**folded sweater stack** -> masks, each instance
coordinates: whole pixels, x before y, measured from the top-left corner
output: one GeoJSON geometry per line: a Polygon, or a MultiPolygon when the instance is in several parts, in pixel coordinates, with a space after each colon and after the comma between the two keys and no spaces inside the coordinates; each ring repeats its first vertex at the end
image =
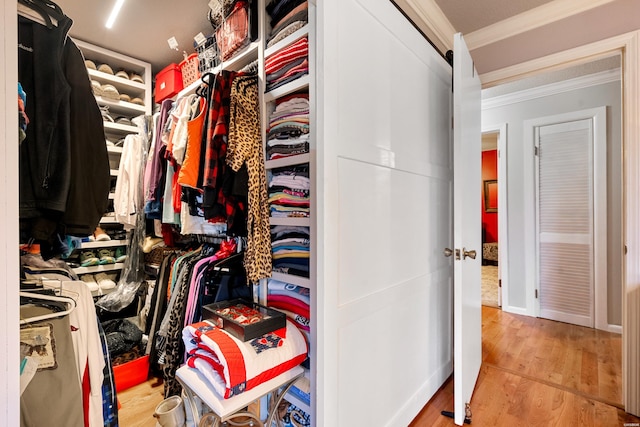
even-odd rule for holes
{"type": "Polygon", "coordinates": [[[274,169],[269,183],[268,196],[271,217],[309,217],[310,213],[310,182],[308,170],[297,167],[292,168],[274,169]]]}
{"type": "Polygon", "coordinates": [[[269,15],[271,29],[268,38],[267,46],[268,48],[306,25],[308,21],[308,2],[305,0],[273,0],[265,9],[269,15]]]}
{"type": "MultiPolygon", "coordinates": [[[[272,249],[273,271],[305,277],[309,277],[309,251],[310,247],[309,232],[309,228],[301,226],[285,226],[279,225],[272,227],[271,231],[272,239],[272,249]]],[[[308,319],[308,310],[304,313],[299,313],[308,319]]]]}
{"type": "Polygon", "coordinates": [[[266,87],[267,92],[290,82],[304,75],[308,74],[309,67],[308,56],[308,37],[302,37],[288,46],[281,49],[271,55],[265,59],[266,87]]]}
{"type": "Polygon", "coordinates": [[[276,107],[270,116],[269,126],[267,132],[267,147],[266,151],[267,159],[271,160],[309,152],[309,106],[308,93],[296,93],[278,99],[276,102],[276,107]]]}

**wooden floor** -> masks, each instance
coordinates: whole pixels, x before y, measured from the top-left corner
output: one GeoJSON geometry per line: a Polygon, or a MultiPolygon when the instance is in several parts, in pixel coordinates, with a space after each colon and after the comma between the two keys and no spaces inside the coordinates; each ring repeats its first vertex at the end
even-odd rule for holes
{"type": "MultiPolygon", "coordinates": [[[[473,424],[480,426],[622,426],[626,423],[639,423],[640,419],[627,414],[622,410],[621,385],[621,335],[614,334],[568,324],[506,313],[491,307],[483,307],[483,362],[471,405],[473,424]]],[[[411,427],[434,426],[454,426],[454,421],[441,415],[442,410],[453,411],[453,382],[451,378],[430,401],[412,423],[411,427]]]]}
{"type": "Polygon", "coordinates": [[[156,407],[164,398],[164,388],[160,379],[152,379],[148,381],[118,393],[118,399],[120,406],[118,414],[120,427],[156,427],[156,419],[152,417],[156,407]]]}
{"type": "MultiPolygon", "coordinates": [[[[621,372],[621,339],[620,335],[558,322],[507,313],[493,307],[483,307],[483,363],[471,404],[473,425],[497,427],[504,426],[622,426],[626,423],[639,423],[640,419],[626,414],[622,409],[621,372]]],[[[121,427],[155,427],[155,420],[152,416],[156,405],[163,400],[163,385],[154,379],[119,393],[119,418],[121,427]]],[[[412,422],[411,427],[454,426],[454,421],[441,415],[442,410],[453,411],[453,383],[450,379],[412,422]]]]}

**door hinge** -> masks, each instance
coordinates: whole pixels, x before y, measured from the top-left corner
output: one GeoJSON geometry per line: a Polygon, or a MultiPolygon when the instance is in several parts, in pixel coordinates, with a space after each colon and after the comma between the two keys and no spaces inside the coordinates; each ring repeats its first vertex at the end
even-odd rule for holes
{"type": "Polygon", "coordinates": [[[624,255],[627,255],[628,250],[627,245],[624,245],[624,255]]]}
{"type": "Polygon", "coordinates": [[[534,146],[534,155],[537,156],[539,155],[539,150],[538,146],[534,146]]]}
{"type": "Polygon", "coordinates": [[[539,295],[538,290],[537,288],[535,291],[535,298],[538,299],[539,295]]]}

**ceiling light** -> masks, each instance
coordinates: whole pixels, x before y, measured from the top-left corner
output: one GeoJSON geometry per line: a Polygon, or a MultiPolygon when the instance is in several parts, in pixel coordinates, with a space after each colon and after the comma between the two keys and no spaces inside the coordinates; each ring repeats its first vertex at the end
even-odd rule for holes
{"type": "Polygon", "coordinates": [[[124,0],[117,0],[115,4],[105,25],[107,29],[108,28],[112,28],[112,27],[117,16],[124,2],[124,0]]]}

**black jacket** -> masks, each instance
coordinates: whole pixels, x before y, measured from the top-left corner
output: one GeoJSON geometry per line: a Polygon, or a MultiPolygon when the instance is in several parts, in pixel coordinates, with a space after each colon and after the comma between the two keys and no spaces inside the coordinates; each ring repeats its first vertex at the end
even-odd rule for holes
{"type": "Polygon", "coordinates": [[[91,90],[91,85],[81,52],[67,35],[73,21],[67,17],[58,20],[58,25],[50,29],[23,17],[19,17],[18,52],[18,72],[19,80],[27,95],[26,112],[29,119],[25,140],[20,144],[20,215],[23,237],[40,243],[44,253],[49,251],[62,234],[85,236],[93,232],[107,207],[110,182],[108,157],[104,136],[104,130],[100,112],[91,90]]]}

